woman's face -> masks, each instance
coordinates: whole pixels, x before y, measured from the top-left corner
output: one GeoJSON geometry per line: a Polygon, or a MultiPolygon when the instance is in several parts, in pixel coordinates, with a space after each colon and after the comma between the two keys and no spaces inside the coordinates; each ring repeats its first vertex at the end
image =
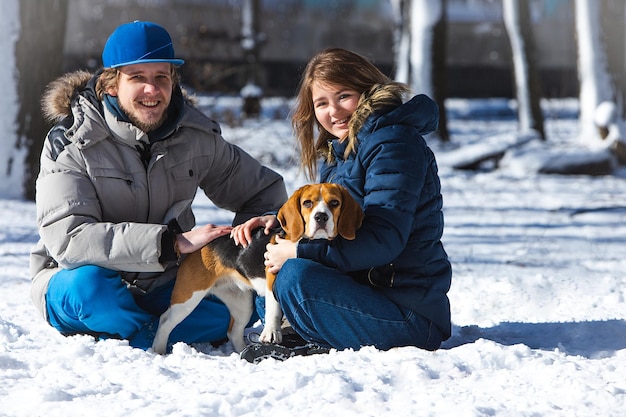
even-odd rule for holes
{"type": "Polygon", "coordinates": [[[316,118],[324,129],[334,136],[341,139],[347,136],[349,128],[349,122],[351,117],[357,106],[360,96],[357,91],[351,90],[339,85],[325,84],[314,82],[311,89],[313,105],[316,118]]]}

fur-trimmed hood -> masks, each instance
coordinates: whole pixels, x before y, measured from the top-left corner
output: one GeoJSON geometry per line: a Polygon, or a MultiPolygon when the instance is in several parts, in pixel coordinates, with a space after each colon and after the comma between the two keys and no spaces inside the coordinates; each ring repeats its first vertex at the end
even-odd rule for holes
{"type": "Polygon", "coordinates": [[[425,135],[437,129],[439,117],[437,105],[428,97],[422,94],[415,96],[403,104],[403,96],[409,91],[404,85],[399,83],[383,84],[374,85],[370,90],[363,93],[350,121],[349,137],[356,137],[359,132],[372,130],[373,125],[379,126],[393,124],[403,124],[410,125],[418,129],[420,135],[425,135]]]}
{"type": "Polygon", "coordinates": [[[86,88],[88,84],[95,74],[82,70],[69,73],[62,76],[48,84],[42,97],[41,102],[42,113],[46,121],[52,123],[57,123],[71,114],[71,104],[73,99],[78,93],[86,88]]]}
{"type": "Polygon", "coordinates": [[[425,135],[437,129],[439,118],[439,112],[436,103],[425,95],[421,94],[415,96],[403,104],[403,97],[409,90],[404,84],[398,83],[377,84],[362,94],[356,108],[351,117],[349,124],[348,140],[333,140],[330,145],[333,150],[326,155],[330,163],[335,156],[342,155],[345,159],[350,154],[356,152],[360,140],[377,128],[389,125],[407,125],[416,128],[420,135],[425,135]]]}
{"type": "Polygon", "coordinates": [[[399,83],[392,83],[390,84],[376,84],[370,89],[362,93],[356,108],[351,117],[349,124],[349,138],[355,138],[369,116],[375,113],[383,113],[400,106],[404,95],[408,92],[408,88],[404,85],[399,83]]]}

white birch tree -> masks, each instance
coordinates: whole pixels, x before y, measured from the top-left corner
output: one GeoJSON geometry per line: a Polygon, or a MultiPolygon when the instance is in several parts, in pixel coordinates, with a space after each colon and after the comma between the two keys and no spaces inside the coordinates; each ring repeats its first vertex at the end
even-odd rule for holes
{"type": "Polygon", "coordinates": [[[625,139],[621,98],[612,81],[608,66],[601,22],[601,8],[604,2],[595,0],[575,0],[576,9],[575,18],[577,38],[578,62],[578,69],[580,88],[579,96],[580,108],[579,118],[580,128],[579,139],[591,147],[603,147],[612,145],[615,140],[625,139]]]}
{"type": "Polygon", "coordinates": [[[425,94],[434,99],[440,107],[440,116],[439,127],[436,133],[442,141],[448,140],[447,118],[445,112],[445,49],[445,31],[445,27],[441,25],[445,15],[445,0],[390,0],[395,20],[394,40],[395,66],[394,80],[408,84],[416,94],[425,94]],[[434,47],[440,48],[440,55],[436,57],[434,47]],[[435,71],[439,72],[437,81],[435,77],[435,71]],[[437,28],[440,36],[436,38],[437,28]]]}
{"type": "Polygon", "coordinates": [[[395,80],[407,84],[417,93],[422,93],[433,97],[432,57],[433,37],[433,29],[435,25],[441,18],[443,9],[441,0],[390,0],[397,24],[396,35],[396,65],[395,80]]]}
{"type": "Polygon", "coordinates": [[[534,62],[534,45],[530,27],[529,4],[522,0],[503,0],[503,16],[511,47],[514,72],[514,80],[518,114],[519,130],[523,132],[536,131],[541,138],[545,138],[540,102],[539,82],[534,62]]]}

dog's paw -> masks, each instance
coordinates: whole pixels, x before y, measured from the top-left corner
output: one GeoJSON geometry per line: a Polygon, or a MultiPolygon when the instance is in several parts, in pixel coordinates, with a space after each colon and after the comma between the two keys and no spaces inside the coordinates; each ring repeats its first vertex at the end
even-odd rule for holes
{"type": "Polygon", "coordinates": [[[276,329],[272,329],[267,327],[265,327],[261,334],[260,338],[259,336],[259,341],[263,343],[278,343],[282,342],[282,333],[280,329],[281,328],[276,329]]]}

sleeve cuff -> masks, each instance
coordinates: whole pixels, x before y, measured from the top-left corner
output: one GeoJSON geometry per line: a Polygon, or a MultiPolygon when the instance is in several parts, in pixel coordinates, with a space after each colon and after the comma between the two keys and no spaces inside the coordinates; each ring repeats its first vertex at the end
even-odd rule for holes
{"type": "Polygon", "coordinates": [[[181,229],[176,220],[171,220],[167,226],[167,230],[162,233],[161,238],[161,254],[159,258],[159,262],[163,264],[175,261],[179,261],[179,255],[175,247],[175,240],[176,234],[182,233],[181,229]]]}

